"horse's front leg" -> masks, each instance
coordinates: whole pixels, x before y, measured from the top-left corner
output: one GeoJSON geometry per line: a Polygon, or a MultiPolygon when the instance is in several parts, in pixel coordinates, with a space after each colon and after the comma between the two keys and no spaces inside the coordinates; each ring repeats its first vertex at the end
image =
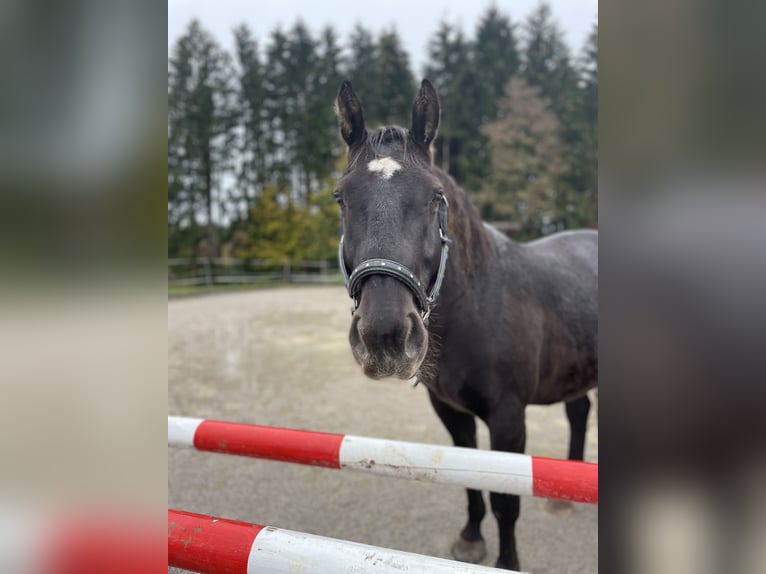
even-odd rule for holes
{"type": "MultiPolygon", "coordinates": [[[[513,570],[521,570],[516,546],[515,533],[515,525],[520,513],[520,496],[502,494],[492,492],[490,496],[492,511],[498,523],[500,552],[495,567],[513,570]]],[[[526,435],[524,406],[515,401],[492,415],[487,422],[490,432],[491,446],[492,450],[520,453],[524,452],[526,435]]]]}
{"type": "MultiPolygon", "coordinates": [[[[468,520],[459,537],[452,546],[451,550],[454,557],[462,562],[479,563],[486,555],[486,546],[480,531],[480,524],[486,513],[485,505],[481,491],[467,489],[468,507],[468,520]]],[[[441,401],[429,392],[430,399],[437,414],[452,437],[455,446],[477,448],[475,417],[455,410],[441,401]]]]}

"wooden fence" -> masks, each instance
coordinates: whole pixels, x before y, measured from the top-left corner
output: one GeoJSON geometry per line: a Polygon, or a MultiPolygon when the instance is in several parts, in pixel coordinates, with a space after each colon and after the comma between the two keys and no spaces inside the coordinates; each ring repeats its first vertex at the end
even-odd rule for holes
{"type": "Polygon", "coordinates": [[[277,260],[222,258],[168,259],[168,287],[233,285],[280,282],[289,283],[342,283],[342,277],[335,260],[277,260]]]}

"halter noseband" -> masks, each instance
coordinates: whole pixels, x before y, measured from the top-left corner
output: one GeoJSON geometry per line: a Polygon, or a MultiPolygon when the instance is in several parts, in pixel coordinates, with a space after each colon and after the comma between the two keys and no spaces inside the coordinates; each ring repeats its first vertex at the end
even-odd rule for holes
{"type": "Polygon", "coordinates": [[[363,261],[348,275],[343,254],[344,236],[340,239],[338,255],[339,264],[349,296],[353,299],[352,316],[357,309],[359,304],[358,296],[362,280],[371,275],[388,275],[404,283],[415,296],[423,322],[427,326],[431,311],[431,307],[438,297],[442,284],[447,263],[450,240],[447,235],[447,229],[448,203],[446,197],[442,196],[439,208],[439,227],[440,239],[442,244],[440,262],[435,282],[429,294],[412,271],[402,264],[392,260],[383,258],[374,258],[363,261]]]}

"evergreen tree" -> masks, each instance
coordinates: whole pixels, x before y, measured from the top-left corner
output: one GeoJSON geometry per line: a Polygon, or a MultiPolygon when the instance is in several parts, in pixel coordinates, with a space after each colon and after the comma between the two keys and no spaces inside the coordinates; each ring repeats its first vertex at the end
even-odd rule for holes
{"type": "MultiPolygon", "coordinates": [[[[329,177],[322,182],[320,190],[313,195],[308,210],[303,219],[301,227],[300,240],[298,245],[301,258],[312,260],[335,260],[337,254],[339,231],[339,221],[337,204],[333,196],[333,192],[335,188],[335,181],[334,177],[329,177]]],[[[342,170],[341,161],[337,159],[335,169],[338,171],[342,170]]]]}
{"type": "Polygon", "coordinates": [[[589,125],[596,126],[598,118],[598,24],[595,23],[586,41],[581,58],[580,69],[580,73],[583,83],[584,105],[583,109],[585,118],[589,125]]]}
{"type": "Polygon", "coordinates": [[[291,67],[288,37],[281,28],[275,28],[271,34],[265,61],[264,86],[265,98],[263,106],[266,120],[266,132],[264,144],[267,154],[267,163],[269,174],[268,180],[280,193],[289,188],[292,165],[292,153],[291,146],[294,138],[291,132],[295,123],[292,117],[294,110],[294,92],[291,88],[289,80],[291,67]]]}
{"type": "MultiPolygon", "coordinates": [[[[578,88],[577,74],[572,64],[569,49],[564,39],[563,33],[554,19],[550,6],[543,1],[530,15],[525,25],[526,39],[522,76],[528,85],[538,87],[542,96],[549,101],[552,109],[559,119],[565,132],[569,129],[577,108],[578,88]]],[[[570,133],[563,133],[565,143],[569,143],[572,137],[570,133]]]]}
{"type": "Polygon", "coordinates": [[[269,119],[270,143],[266,146],[272,156],[272,179],[281,193],[290,193],[296,206],[306,206],[311,194],[318,191],[322,181],[329,173],[339,152],[336,124],[332,109],[332,103],[340,81],[341,52],[334,29],[327,27],[318,41],[313,38],[303,22],[299,19],[286,35],[278,29],[272,34],[271,43],[267,51],[266,80],[266,112],[269,119]]]}
{"type": "Polygon", "coordinates": [[[380,101],[379,92],[380,84],[378,76],[377,55],[378,47],[372,33],[361,25],[357,24],[351,34],[348,43],[348,49],[350,53],[345,70],[345,76],[352,84],[362,100],[367,124],[372,127],[382,124],[384,114],[385,102],[380,101]]]}
{"type": "Polygon", "coordinates": [[[468,45],[460,30],[443,21],[430,41],[428,47],[429,60],[426,66],[426,75],[434,84],[439,94],[442,121],[439,134],[434,144],[436,152],[436,162],[448,173],[464,184],[462,156],[466,141],[479,130],[472,106],[472,96],[476,87],[475,76],[472,70],[468,45]]]}
{"type": "Polygon", "coordinates": [[[298,151],[306,160],[304,165],[311,181],[307,192],[311,194],[319,192],[323,181],[329,177],[337,160],[342,151],[337,130],[337,122],[334,112],[333,104],[339,86],[342,80],[341,76],[342,56],[335,31],[329,26],[322,31],[319,43],[316,64],[316,72],[313,77],[313,84],[308,95],[309,102],[304,126],[303,147],[298,151]]]}
{"type": "Polygon", "coordinates": [[[327,245],[337,241],[337,218],[330,180],[341,152],[332,105],[341,77],[342,55],[335,31],[329,26],[315,40],[301,21],[297,21],[286,34],[277,28],[272,34],[263,71],[264,83],[262,90],[262,147],[266,153],[265,167],[269,175],[265,180],[258,201],[250,207],[247,220],[238,225],[231,251],[240,257],[270,259],[300,259],[308,257],[328,256],[327,245]],[[328,229],[328,201],[333,209],[328,229]]]}
{"type": "Polygon", "coordinates": [[[268,177],[267,151],[266,147],[267,125],[264,106],[265,98],[263,65],[259,57],[257,43],[247,25],[243,24],[234,30],[236,53],[240,71],[239,76],[239,98],[241,131],[240,166],[238,177],[239,198],[237,202],[247,215],[260,195],[268,177]]]}
{"type": "Polygon", "coordinates": [[[269,183],[263,189],[258,201],[251,209],[247,223],[240,226],[240,230],[235,234],[231,253],[236,257],[246,259],[280,260],[292,257],[298,229],[295,219],[295,213],[292,206],[282,205],[285,199],[283,194],[277,189],[276,185],[269,183]]]}
{"type": "Polygon", "coordinates": [[[518,221],[522,226],[522,237],[531,238],[557,230],[558,190],[560,179],[566,168],[564,161],[564,149],[560,141],[558,120],[549,107],[547,100],[541,97],[539,88],[528,86],[521,78],[513,77],[507,84],[505,95],[500,102],[500,118],[486,126],[485,131],[492,144],[492,176],[477,198],[483,216],[489,219],[518,221]]]}
{"type": "Polygon", "coordinates": [[[196,20],[191,22],[186,32],[177,42],[169,59],[168,82],[168,159],[169,177],[168,200],[169,223],[178,228],[194,226],[200,211],[204,216],[208,237],[208,256],[218,255],[219,245],[215,216],[216,208],[221,219],[227,204],[219,190],[221,177],[230,167],[231,154],[235,141],[236,110],[234,89],[232,85],[233,73],[229,57],[196,20]]]}
{"type": "Polygon", "coordinates": [[[481,123],[492,121],[497,117],[499,100],[503,95],[505,87],[511,76],[517,74],[520,68],[520,57],[513,27],[508,17],[499,12],[496,6],[491,5],[481,19],[477,28],[473,51],[474,55],[474,65],[483,88],[483,97],[479,104],[478,112],[481,117],[481,123]]]}
{"type": "Polygon", "coordinates": [[[569,50],[564,40],[563,33],[554,20],[550,6],[543,1],[529,16],[525,24],[525,34],[526,38],[522,76],[528,85],[539,87],[542,96],[548,99],[557,115],[561,115],[565,94],[571,87],[576,85],[576,75],[571,65],[569,50]]]}
{"type": "Polygon", "coordinates": [[[410,68],[409,57],[402,47],[400,39],[395,29],[391,29],[382,33],[379,38],[376,54],[377,80],[379,88],[377,95],[381,107],[378,111],[380,121],[385,125],[394,124],[409,126],[412,102],[416,87],[415,80],[410,68]]]}
{"type": "Polygon", "coordinates": [[[313,127],[313,104],[318,73],[318,45],[303,22],[299,19],[289,32],[289,66],[287,75],[289,91],[288,96],[290,111],[288,118],[288,152],[292,163],[291,184],[294,201],[303,204],[311,191],[312,181],[313,127]]]}
{"type": "Polygon", "coordinates": [[[523,75],[528,85],[538,87],[542,96],[550,102],[550,106],[559,121],[559,133],[567,163],[557,182],[557,226],[562,228],[579,227],[587,223],[586,207],[587,198],[582,175],[585,149],[584,132],[586,128],[582,112],[582,93],[577,72],[574,66],[562,32],[553,17],[550,5],[542,2],[529,17],[525,25],[526,39],[523,75]]]}
{"type": "Polygon", "coordinates": [[[581,135],[575,150],[576,172],[577,184],[583,195],[581,206],[581,219],[583,225],[596,226],[597,222],[598,188],[598,26],[595,24],[585,44],[580,65],[580,75],[582,79],[581,96],[581,118],[582,122],[581,135]]]}
{"type": "Polygon", "coordinates": [[[504,92],[505,87],[510,77],[518,73],[520,68],[520,58],[514,29],[509,18],[492,5],[480,20],[472,47],[472,63],[471,70],[475,71],[477,85],[474,98],[469,104],[472,109],[475,127],[465,148],[464,158],[467,164],[464,169],[466,185],[469,189],[478,189],[490,174],[491,168],[491,153],[487,136],[482,131],[483,126],[499,117],[498,103],[504,92]]]}
{"type": "Polygon", "coordinates": [[[248,220],[240,223],[237,230],[233,235],[232,254],[238,258],[275,260],[292,259],[333,260],[337,252],[338,228],[337,205],[333,197],[334,179],[330,177],[322,181],[319,190],[311,196],[306,206],[299,206],[287,195],[278,191],[274,184],[267,184],[255,206],[251,209],[248,220]]]}
{"type": "Polygon", "coordinates": [[[168,222],[170,227],[189,227],[196,224],[196,212],[198,196],[196,189],[199,185],[194,176],[191,163],[185,151],[193,146],[190,130],[187,125],[186,116],[190,107],[190,94],[193,71],[192,64],[193,55],[191,41],[188,36],[182,36],[173,47],[173,56],[169,58],[168,77],[168,222]]]}
{"type": "Polygon", "coordinates": [[[490,6],[477,27],[474,42],[466,40],[461,31],[443,21],[429,43],[426,74],[437,86],[442,104],[442,127],[435,145],[437,163],[469,189],[478,189],[489,173],[491,163],[488,140],[481,130],[483,126],[497,117],[497,103],[509,78],[518,71],[519,59],[515,36],[509,18],[500,13],[496,7],[490,6]]]}

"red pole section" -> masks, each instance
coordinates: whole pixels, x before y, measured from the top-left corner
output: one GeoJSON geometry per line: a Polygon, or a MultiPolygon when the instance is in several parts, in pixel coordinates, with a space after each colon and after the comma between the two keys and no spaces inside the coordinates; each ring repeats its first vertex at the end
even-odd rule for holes
{"type": "Polygon", "coordinates": [[[561,499],[592,503],[598,503],[598,465],[573,461],[564,461],[542,457],[532,456],[533,495],[539,497],[561,499]]]}
{"type": "Polygon", "coordinates": [[[293,463],[340,469],[339,451],[344,435],[256,425],[246,425],[217,421],[205,420],[198,426],[194,436],[194,447],[199,450],[254,457],[293,463]]]}
{"type": "Polygon", "coordinates": [[[168,509],[168,565],[197,572],[213,574],[248,574],[248,561],[252,545],[258,534],[264,527],[260,525],[212,517],[178,510],[168,509]]]}

